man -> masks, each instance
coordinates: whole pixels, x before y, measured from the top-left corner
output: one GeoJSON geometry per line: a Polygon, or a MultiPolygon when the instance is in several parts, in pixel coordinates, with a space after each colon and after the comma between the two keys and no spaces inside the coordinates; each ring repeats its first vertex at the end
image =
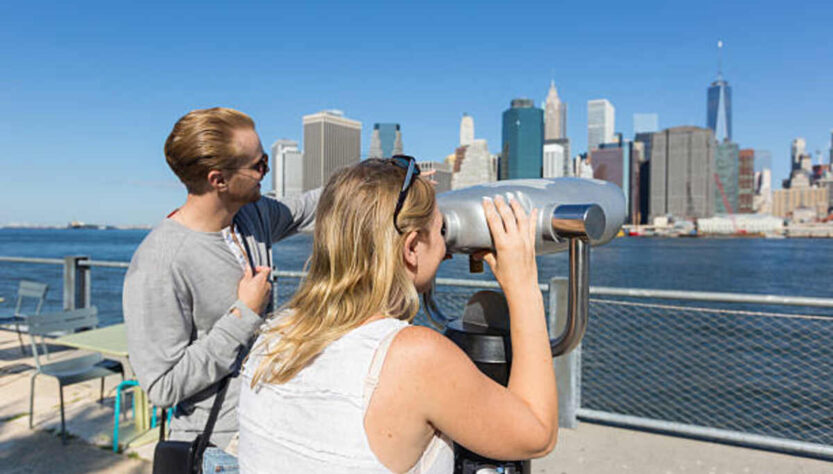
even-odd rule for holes
{"type": "MultiPolygon", "coordinates": [[[[251,118],[240,112],[225,107],[191,111],[176,123],[165,144],[165,154],[168,164],[185,186],[188,194],[185,203],[154,228],[135,252],[125,279],[123,298],[130,362],[151,403],[164,407],[176,407],[169,439],[192,441],[204,428],[221,379],[235,371],[264,315],[271,311],[271,243],[312,225],[320,189],[282,202],[260,196],[260,182],[268,171],[268,157],[262,147],[251,118]]],[[[236,409],[239,391],[239,379],[235,376],[230,382],[210,441],[220,448],[227,447],[237,431],[236,409]]]]}

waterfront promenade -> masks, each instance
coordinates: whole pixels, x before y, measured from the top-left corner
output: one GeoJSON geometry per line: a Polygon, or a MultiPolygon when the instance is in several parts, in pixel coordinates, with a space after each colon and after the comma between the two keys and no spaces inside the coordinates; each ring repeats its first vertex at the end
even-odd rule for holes
{"type": "MultiPolygon", "coordinates": [[[[154,444],[128,448],[123,454],[112,454],[110,439],[113,423],[113,396],[118,377],[111,377],[105,387],[104,404],[98,404],[98,380],[65,388],[67,427],[73,438],[65,447],[56,434],[59,422],[57,383],[49,377],[38,377],[35,402],[35,430],[28,429],[29,380],[34,366],[33,358],[21,355],[15,332],[0,329],[0,473],[150,473],[154,444]]],[[[533,462],[533,472],[559,474],[654,473],[658,474],[677,473],[791,473],[817,474],[832,472],[833,464],[825,461],[618,428],[582,422],[576,430],[560,429],[558,446],[548,457],[533,462]]],[[[54,361],[78,353],[50,346],[54,361]]]]}

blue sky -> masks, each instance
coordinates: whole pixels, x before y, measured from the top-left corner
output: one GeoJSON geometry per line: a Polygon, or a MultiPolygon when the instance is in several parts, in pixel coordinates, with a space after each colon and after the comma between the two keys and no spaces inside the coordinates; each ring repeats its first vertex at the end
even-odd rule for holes
{"type": "Polygon", "coordinates": [[[826,162],[833,125],[833,52],[829,35],[833,2],[710,2],[417,2],[32,2],[0,3],[0,223],[62,224],[71,220],[115,224],[154,224],[184,200],[184,190],[164,163],[162,144],[176,119],[191,109],[219,105],[237,108],[253,116],[265,147],[280,137],[302,141],[301,115],[335,107],[363,123],[362,152],[366,154],[373,122],[400,122],[405,151],[422,159],[440,159],[452,152],[457,143],[459,119],[465,111],[474,117],[477,138],[486,138],[493,153],[500,149],[501,114],[512,98],[525,96],[542,102],[552,77],[568,107],[568,131],[575,153],[586,148],[586,100],[607,97],[616,107],[616,129],[630,137],[633,113],[658,113],[661,127],[705,124],[706,88],[717,73],[716,41],[724,40],[724,75],[733,87],[734,138],[742,147],[771,150],[775,181],[788,175],[790,140],[805,136],[810,151],[821,150],[826,162]]]}

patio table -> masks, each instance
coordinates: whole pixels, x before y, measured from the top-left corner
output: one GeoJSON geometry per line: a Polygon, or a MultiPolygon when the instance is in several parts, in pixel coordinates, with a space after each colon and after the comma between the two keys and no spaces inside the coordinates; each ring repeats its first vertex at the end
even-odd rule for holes
{"type": "MultiPolygon", "coordinates": [[[[134,378],[135,376],[128,360],[127,337],[125,323],[61,336],[50,341],[68,347],[98,352],[121,361],[127,379],[134,378]]],[[[136,404],[135,425],[137,431],[144,432],[150,429],[149,406],[146,393],[138,385],[134,393],[134,399],[136,404]]]]}

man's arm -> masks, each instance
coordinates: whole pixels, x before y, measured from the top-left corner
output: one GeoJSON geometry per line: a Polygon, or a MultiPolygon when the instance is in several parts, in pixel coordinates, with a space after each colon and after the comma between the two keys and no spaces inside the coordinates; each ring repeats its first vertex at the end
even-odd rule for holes
{"type": "Polygon", "coordinates": [[[309,232],[313,229],[315,218],[315,213],[321,192],[321,187],[299,195],[283,198],[279,200],[268,198],[262,200],[263,207],[268,214],[267,220],[271,225],[271,233],[272,241],[276,242],[297,232],[309,232]]]}
{"type": "Polygon", "coordinates": [[[198,340],[192,340],[196,335],[190,308],[190,297],[181,296],[176,290],[178,282],[170,267],[142,261],[135,257],[124,280],[123,306],[128,338],[129,359],[139,381],[154,405],[170,407],[212,385],[231,372],[241,346],[245,346],[263,320],[239,300],[221,316],[206,335],[198,340]]]}

